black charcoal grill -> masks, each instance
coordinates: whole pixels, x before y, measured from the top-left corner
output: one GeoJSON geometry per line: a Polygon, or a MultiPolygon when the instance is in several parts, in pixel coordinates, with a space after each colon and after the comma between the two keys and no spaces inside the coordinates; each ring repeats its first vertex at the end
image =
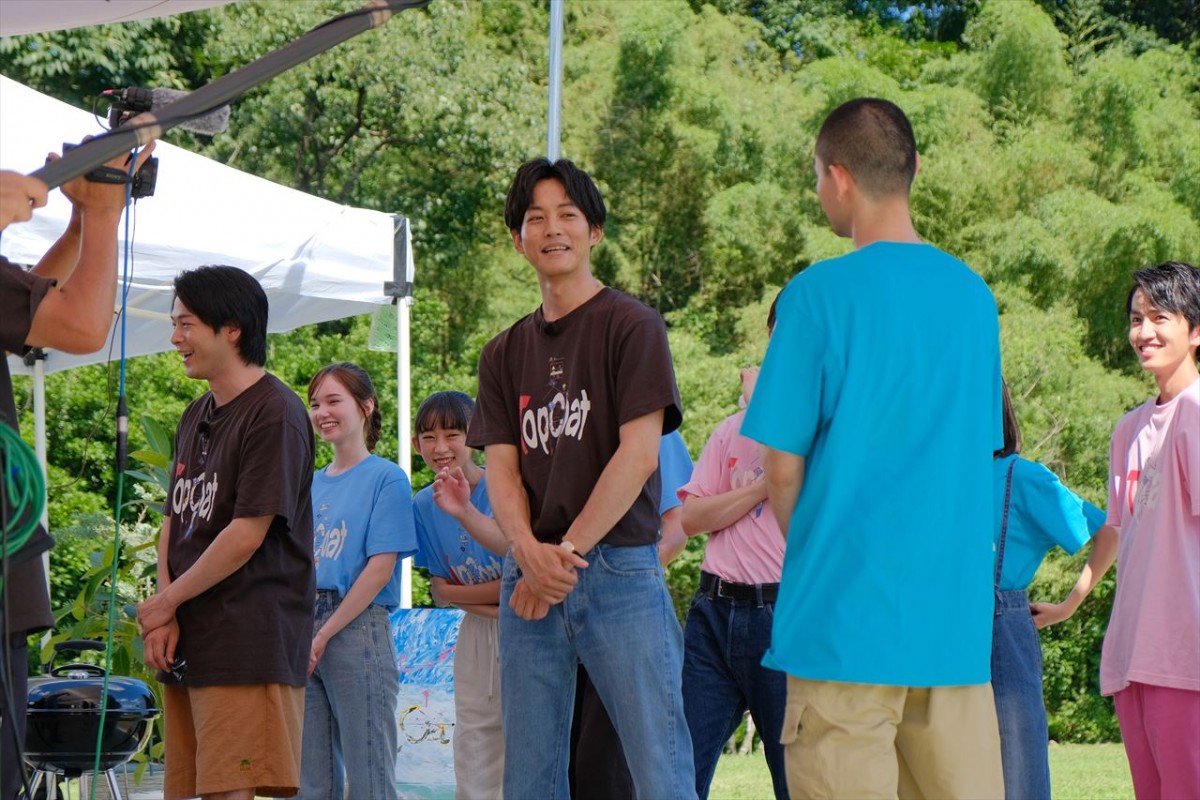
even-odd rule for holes
{"type": "MultiPolygon", "coordinates": [[[[25,760],[35,770],[30,791],[35,793],[43,781],[47,782],[48,796],[54,798],[56,776],[77,777],[94,769],[105,669],[92,664],[76,663],[54,666],[63,651],[104,650],[104,644],[90,640],[68,640],[55,645],[55,653],[46,676],[29,679],[25,760]]],[[[104,773],[113,797],[121,799],[113,769],[128,761],[145,746],[159,711],[154,695],[145,683],[134,678],[110,676],[100,753],[99,770],[104,773]]]]}

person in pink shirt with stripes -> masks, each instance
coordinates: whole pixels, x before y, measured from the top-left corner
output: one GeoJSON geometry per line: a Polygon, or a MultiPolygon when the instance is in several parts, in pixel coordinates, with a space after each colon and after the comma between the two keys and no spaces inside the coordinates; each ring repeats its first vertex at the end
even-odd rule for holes
{"type": "Polygon", "coordinates": [[[1116,595],[1101,655],[1101,692],[1113,696],[1137,798],[1200,798],[1200,371],[1197,366],[1197,350],[1200,345],[1200,269],[1178,261],[1134,272],[1135,284],[1128,297],[1129,339],[1143,367],[1155,377],[1159,394],[1124,416],[1116,426],[1111,443],[1108,523],[1119,530],[1116,595]]]}
{"type": "MultiPolygon", "coordinates": [[[[761,665],[770,644],[774,609],[782,569],[785,541],[767,499],[759,444],[739,434],[745,411],[740,411],[722,421],[708,440],[688,482],[677,491],[683,503],[683,530],[690,536],[710,531],[702,566],[700,585],[689,612],[684,633],[683,700],[692,741],[698,798],[706,798],[723,745],[740,723],[748,708],[760,733],[777,800],[788,800],[788,792],[781,735],[786,702],[786,674],[761,665]]],[[[742,369],[743,400],[749,403],[758,369],[742,369]]],[[[768,336],[774,327],[775,303],[768,313],[768,336]]]]}

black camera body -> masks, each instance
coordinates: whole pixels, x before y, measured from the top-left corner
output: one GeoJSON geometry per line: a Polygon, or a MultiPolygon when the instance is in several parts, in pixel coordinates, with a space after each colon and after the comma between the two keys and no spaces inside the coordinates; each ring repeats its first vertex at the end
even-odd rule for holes
{"type": "MultiPolygon", "coordinates": [[[[138,87],[132,87],[113,92],[109,95],[110,105],[108,119],[110,129],[114,129],[138,114],[152,109],[152,90],[138,87]]],[[[157,177],[158,159],[151,156],[132,178],[131,197],[135,199],[152,196],[155,190],[157,177]]],[[[104,178],[92,177],[103,168],[87,174],[88,179],[104,181],[104,178]]]]}
{"type": "MultiPolygon", "coordinates": [[[[94,182],[120,184],[131,184],[130,197],[136,199],[153,196],[156,186],[158,167],[158,158],[150,157],[144,162],[142,166],[131,178],[126,171],[116,168],[101,166],[85,174],[86,179],[94,182]]],[[[63,147],[64,154],[79,145],[64,142],[63,147]]]]}

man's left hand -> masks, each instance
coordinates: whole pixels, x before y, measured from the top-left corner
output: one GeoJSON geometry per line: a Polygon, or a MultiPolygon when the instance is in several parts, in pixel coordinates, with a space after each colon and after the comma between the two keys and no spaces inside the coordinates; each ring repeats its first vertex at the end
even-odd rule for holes
{"type": "Polygon", "coordinates": [[[523,577],[517,581],[510,599],[509,605],[520,618],[532,621],[543,619],[548,613],[550,604],[540,598],[531,590],[523,577]]]}
{"type": "Polygon", "coordinates": [[[166,625],[174,620],[177,607],[171,600],[165,591],[156,594],[145,600],[138,605],[138,624],[143,635],[166,625]]]}

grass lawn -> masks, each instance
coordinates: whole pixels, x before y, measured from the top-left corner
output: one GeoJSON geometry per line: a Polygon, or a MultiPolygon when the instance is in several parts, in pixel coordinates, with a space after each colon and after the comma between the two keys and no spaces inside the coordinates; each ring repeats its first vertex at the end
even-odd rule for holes
{"type": "MultiPolygon", "coordinates": [[[[1133,800],[1133,791],[1123,748],[1121,744],[1076,745],[1055,745],[1050,747],[1050,761],[1053,797],[1057,800],[1133,800]]],[[[715,774],[710,795],[711,800],[764,800],[773,796],[771,780],[761,750],[750,756],[726,755],[721,758],[715,774]]]]}

